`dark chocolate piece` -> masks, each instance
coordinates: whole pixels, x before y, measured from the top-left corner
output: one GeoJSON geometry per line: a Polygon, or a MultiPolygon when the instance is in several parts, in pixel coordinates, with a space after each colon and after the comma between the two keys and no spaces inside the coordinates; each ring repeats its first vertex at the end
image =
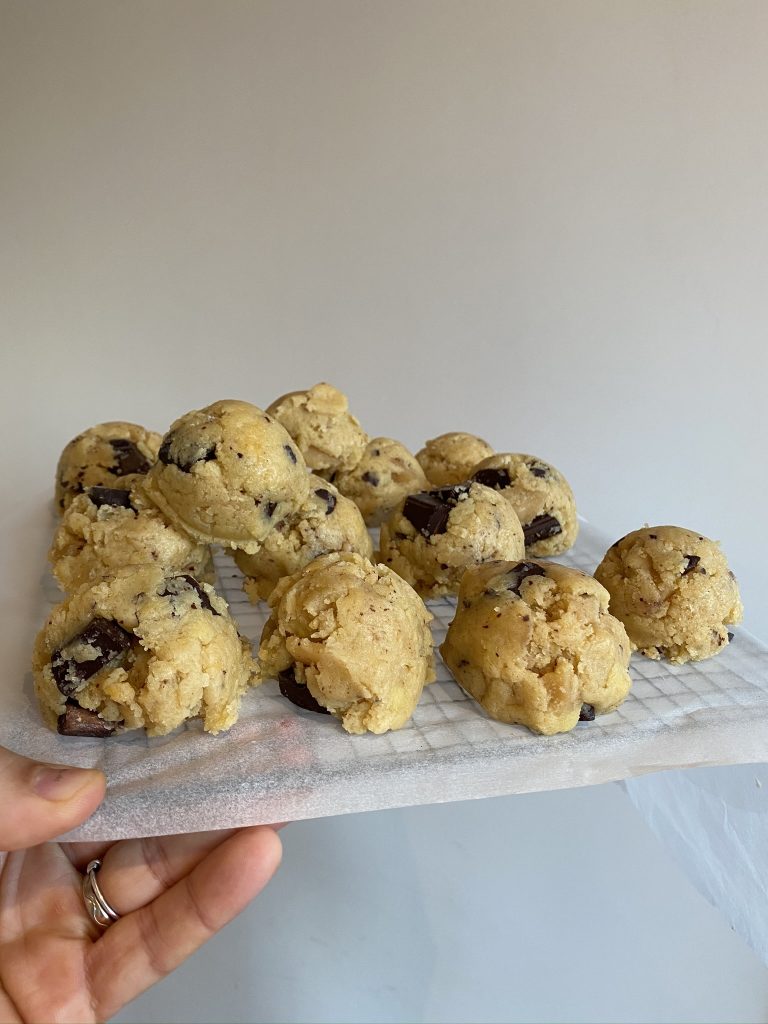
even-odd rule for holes
{"type": "Polygon", "coordinates": [[[114,453],[114,464],[111,471],[117,476],[123,476],[136,473],[145,474],[151,467],[150,461],[143,455],[134,442],[127,439],[113,439],[109,441],[114,453]]]}
{"type": "Polygon", "coordinates": [[[334,510],[337,503],[337,499],[331,492],[324,488],[319,488],[314,492],[317,497],[326,502],[326,515],[330,515],[334,510]]]}
{"type": "Polygon", "coordinates": [[[199,462],[215,460],[216,456],[216,444],[207,445],[184,443],[177,444],[175,434],[168,433],[163,441],[158,454],[159,461],[166,465],[174,465],[183,472],[190,472],[193,466],[199,462]],[[172,455],[171,451],[172,444],[176,450],[172,455]]]}
{"type": "Polygon", "coordinates": [[[316,701],[307,686],[296,681],[293,669],[288,669],[278,673],[278,681],[281,694],[295,705],[308,711],[327,715],[331,713],[316,701]]]}
{"type": "Polygon", "coordinates": [[[186,591],[191,590],[197,595],[200,601],[201,608],[209,611],[214,615],[221,615],[212,605],[207,593],[193,576],[186,574],[179,575],[167,578],[164,583],[162,590],[158,591],[158,596],[174,598],[186,591]]]}
{"type": "Polygon", "coordinates": [[[595,718],[595,708],[590,704],[586,702],[582,704],[579,717],[579,721],[593,721],[595,718]]]}
{"type": "Polygon", "coordinates": [[[265,513],[268,518],[272,517],[277,507],[277,502],[271,501],[267,501],[265,505],[265,513]]]}
{"type": "Polygon", "coordinates": [[[57,730],[59,734],[67,736],[102,738],[110,737],[114,732],[117,723],[105,721],[96,712],[82,708],[74,702],[68,701],[64,713],[57,718],[57,730]]]}
{"type": "Polygon", "coordinates": [[[692,555],[685,555],[686,562],[682,574],[684,576],[695,570],[700,561],[700,556],[692,555]]]}
{"type": "Polygon", "coordinates": [[[504,575],[507,582],[506,589],[520,597],[520,586],[525,579],[535,576],[546,576],[545,568],[533,562],[520,561],[504,575]]]}
{"type": "Polygon", "coordinates": [[[511,482],[511,478],[508,469],[503,468],[487,468],[478,470],[473,476],[473,480],[485,486],[500,490],[509,486],[511,482]]]}
{"type": "Polygon", "coordinates": [[[450,512],[456,505],[460,497],[469,492],[470,483],[464,483],[409,495],[406,499],[403,508],[403,516],[426,538],[445,532],[450,512]]]}
{"type": "Polygon", "coordinates": [[[549,470],[547,466],[537,462],[529,462],[527,464],[530,472],[533,475],[540,478],[547,478],[549,475],[549,470]]]}
{"type": "Polygon", "coordinates": [[[733,641],[735,633],[728,631],[727,633],[727,637],[729,642],[733,641]]]}
{"type": "Polygon", "coordinates": [[[370,471],[365,471],[367,472],[363,473],[361,479],[375,488],[379,485],[380,479],[378,475],[370,471]]]}
{"type": "Polygon", "coordinates": [[[297,458],[296,454],[291,446],[287,444],[283,446],[285,451],[293,463],[296,464],[297,462],[297,458]]]}
{"type": "Polygon", "coordinates": [[[121,507],[133,509],[130,498],[130,492],[125,490],[100,486],[94,486],[88,489],[88,496],[91,502],[97,507],[101,507],[105,505],[113,507],[121,507]]]}
{"type": "Polygon", "coordinates": [[[547,538],[555,536],[562,533],[562,526],[556,518],[547,514],[543,514],[536,517],[527,524],[523,525],[524,541],[526,546],[547,538]]]}
{"type": "Polygon", "coordinates": [[[133,635],[115,622],[101,617],[95,617],[82,632],[74,637],[62,648],[53,652],[51,659],[51,670],[57,686],[63,695],[71,696],[84,686],[87,681],[102,669],[119,659],[129,650],[133,642],[133,635]],[[70,648],[81,645],[91,647],[96,653],[91,659],[77,660],[70,654],[70,648]]]}

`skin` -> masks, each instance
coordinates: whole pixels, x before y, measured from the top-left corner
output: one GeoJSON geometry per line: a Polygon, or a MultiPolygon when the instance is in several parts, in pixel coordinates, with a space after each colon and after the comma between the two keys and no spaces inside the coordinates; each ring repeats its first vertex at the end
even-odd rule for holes
{"type": "Polygon", "coordinates": [[[0,855],[0,1022],[91,1022],[108,1020],[125,1004],[173,970],[246,907],[270,880],[280,862],[281,844],[273,826],[262,826],[224,831],[99,843],[61,843],[48,841],[88,819],[105,795],[105,778],[99,771],[40,764],[0,748],[0,850],[11,851],[0,855]],[[104,861],[97,878],[105,898],[122,917],[105,930],[95,925],[86,912],[81,893],[82,875],[89,860],[98,857],[104,861]]]}

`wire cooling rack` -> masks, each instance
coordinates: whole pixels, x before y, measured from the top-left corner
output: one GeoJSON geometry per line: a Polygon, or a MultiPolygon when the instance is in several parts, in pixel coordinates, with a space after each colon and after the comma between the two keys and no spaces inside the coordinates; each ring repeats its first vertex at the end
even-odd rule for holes
{"type": "MultiPolygon", "coordinates": [[[[614,712],[580,724],[570,733],[547,737],[536,736],[523,727],[495,722],[454,681],[436,653],[437,681],[426,687],[410,723],[403,729],[381,735],[349,736],[336,719],[302,711],[284,699],[272,679],[246,695],[238,723],[225,735],[213,738],[201,732],[200,722],[190,722],[170,736],[150,739],[136,732],[99,740],[56,737],[42,727],[32,694],[24,718],[26,754],[103,767],[110,783],[106,802],[71,838],[100,839],[229,827],[402,806],[587,785],[669,768],[768,760],[768,647],[737,627],[734,641],[714,659],[678,666],[633,655],[630,669],[633,683],[629,698],[614,712]]],[[[242,590],[242,575],[226,553],[216,552],[217,589],[226,597],[242,632],[257,645],[269,609],[251,605],[242,590]]],[[[557,560],[588,572],[594,571],[610,541],[584,522],[575,548],[557,560]]],[[[435,644],[440,645],[455,611],[455,598],[429,602],[435,644]]],[[[46,588],[47,605],[60,598],[51,580],[46,588]]]]}

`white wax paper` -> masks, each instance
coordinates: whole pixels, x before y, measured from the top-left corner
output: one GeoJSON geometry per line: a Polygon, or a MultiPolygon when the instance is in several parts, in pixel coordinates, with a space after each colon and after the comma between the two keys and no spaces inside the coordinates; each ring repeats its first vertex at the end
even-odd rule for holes
{"type": "MultiPolygon", "coordinates": [[[[134,732],[102,740],[61,737],[43,727],[35,702],[30,672],[21,688],[8,689],[0,725],[0,744],[38,759],[103,768],[108,778],[107,798],[91,819],[67,838],[97,840],[202,830],[516,793],[581,786],[629,778],[664,769],[768,760],[768,648],[739,628],[735,640],[723,653],[705,662],[676,667],[634,655],[632,661],[633,691],[617,711],[556,737],[539,737],[522,727],[493,722],[453,681],[438,656],[438,681],[427,688],[409,726],[381,736],[349,736],[335,719],[300,711],[280,696],[276,682],[270,680],[245,696],[239,721],[225,736],[207,736],[196,721],[166,737],[151,739],[134,732]]],[[[242,593],[240,573],[226,554],[217,553],[218,588],[227,598],[244,634],[258,642],[267,607],[253,608],[242,593]]],[[[592,572],[610,542],[584,522],[576,547],[560,561],[592,572]]],[[[441,641],[454,609],[453,600],[430,602],[436,644],[441,641]]],[[[48,577],[41,588],[38,618],[42,625],[52,602],[60,598],[48,577]]]]}

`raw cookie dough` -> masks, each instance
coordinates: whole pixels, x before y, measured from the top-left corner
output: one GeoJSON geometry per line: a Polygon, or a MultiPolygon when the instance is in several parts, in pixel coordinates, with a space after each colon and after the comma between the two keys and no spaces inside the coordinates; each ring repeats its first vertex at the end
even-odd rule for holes
{"type": "Polygon", "coordinates": [[[449,432],[427,441],[424,447],[417,453],[416,458],[431,484],[438,486],[450,485],[466,481],[477,464],[494,453],[494,449],[484,440],[474,435],[460,432],[449,432]]]}
{"type": "Polygon", "coordinates": [[[186,573],[212,583],[214,578],[213,566],[209,547],[198,543],[166,522],[161,513],[142,496],[141,486],[139,482],[132,490],[101,487],[92,487],[74,499],[66,511],[56,532],[48,555],[53,574],[64,591],[71,592],[88,581],[129,566],[155,563],[162,568],[186,573]]]}
{"type": "Polygon", "coordinates": [[[288,393],[272,402],[266,411],[277,419],[294,439],[310,469],[329,480],[334,472],[351,469],[362,457],[368,438],[357,420],[349,411],[347,397],[332,385],[321,382],[307,390],[288,393]]]}
{"type": "Polygon", "coordinates": [[[157,458],[162,436],[135,424],[117,421],[99,424],[81,433],[68,443],[61,454],[57,465],[55,494],[57,510],[62,514],[74,498],[91,486],[123,487],[130,486],[137,476],[146,474],[157,458]]]}
{"type": "Polygon", "coordinates": [[[431,616],[412,588],[391,571],[354,553],[331,553],[310,563],[303,571],[280,581],[271,595],[272,616],[265,625],[259,652],[264,675],[292,674],[297,684],[305,684],[314,699],[339,719],[349,733],[381,733],[404,726],[413,712],[425,684],[435,679],[430,625],[431,616]]]}
{"type": "Polygon", "coordinates": [[[334,482],[343,495],[353,500],[362,513],[367,525],[377,526],[390,516],[397,504],[410,493],[428,489],[430,484],[415,457],[399,442],[390,438],[378,437],[369,442],[360,461],[354,468],[336,474],[334,482]]]}
{"type": "Polygon", "coordinates": [[[571,488],[563,476],[555,467],[533,456],[515,453],[497,453],[481,461],[472,471],[471,478],[498,491],[508,500],[519,517],[523,530],[526,554],[539,557],[553,556],[564,552],[574,544],[579,528],[574,497],[571,488]]]}
{"type": "Polygon", "coordinates": [[[248,685],[259,681],[249,645],[238,633],[225,601],[210,587],[185,574],[167,573],[157,566],[127,569],[81,588],[54,609],[37,639],[33,659],[36,693],[46,725],[66,735],[108,736],[117,731],[142,728],[151,736],[167,734],[189,718],[202,717],[204,731],[215,733],[229,728],[237,719],[241,697],[248,685]]]}
{"type": "Polygon", "coordinates": [[[373,552],[372,541],[357,506],[350,500],[342,496],[333,485],[315,475],[310,475],[310,492],[307,500],[294,517],[288,518],[277,524],[257,553],[251,555],[238,551],[233,552],[236,563],[247,578],[243,588],[254,603],[260,599],[267,600],[278,580],[300,570],[318,556],[334,551],[354,551],[369,559],[373,552]]]}
{"type": "Polygon", "coordinates": [[[172,524],[204,543],[217,543],[255,553],[279,520],[294,513],[308,497],[309,478],[303,458],[295,443],[275,419],[249,403],[226,400],[186,414],[175,422],[163,439],[157,462],[145,479],[145,492],[172,524]]]}
{"type": "Polygon", "coordinates": [[[608,612],[608,593],[593,577],[556,563],[528,561],[490,563],[469,569],[462,580],[456,614],[440,651],[444,661],[462,687],[483,706],[491,717],[503,722],[524,724],[533,731],[548,735],[573,729],[577,722],[614,710],[627,696],[631,683],[629,674],[630,644],[623,625],[608,612]]]}
{"type": "Polygon", "coordinates": [[[741,623],[743,612],[737,583],[718,544],[690,530],[673,526],[640,528],[617,541],[608,551],[594,575],[609,592],[611,613],[623,622],[634,648],[652,659],[664,658],[673,663],[702,660],[720,652],[732,639],[726,625],[741,623]]]}
{"type": "Polygon", "coordinates": [[[524,556],[524,540],[519,520],[511,505],[497,492],[479,483],[469,482],[410,495],[400,504],[387,522],[382,525],[380,537],[380,559],[413,586],[422,598],[427,599],[457,592],[463,572],[470,566],[495,559],[518,559],[524,556]]]}

